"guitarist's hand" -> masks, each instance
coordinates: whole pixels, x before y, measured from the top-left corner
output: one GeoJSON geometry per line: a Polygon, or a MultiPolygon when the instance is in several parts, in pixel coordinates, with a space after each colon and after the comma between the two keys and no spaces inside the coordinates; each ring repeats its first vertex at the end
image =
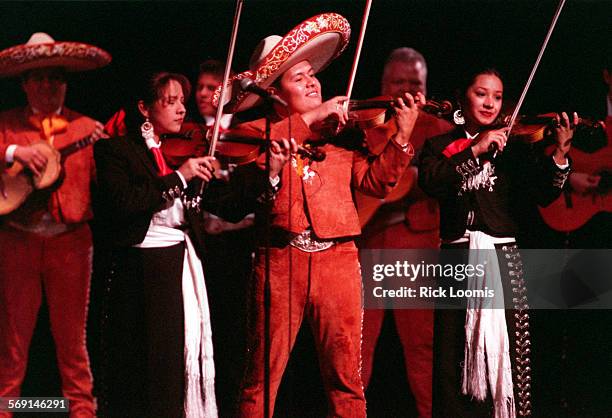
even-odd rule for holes
{"type": "Polygon", "coordinates": [[[105,128],[103,124],[101,122],[97,121],[95,123],[95,129],[91,135],[92,139],[96,141],[101,138],[109,138],[109,135],[105,132],[105,128]]]}
{"type": "Polygon", "coordinates": [[[569,177],[569,181],[572,189],[579,194],[584,195],[590,194],[595,192],[599,185],[600,179],[601,181],[601,176],[597,175],[593,175],[585,173],[579,172],[572,172],[569,177]]]}
{"type": "Polygon", "coordinates": [[[13,155],[14,160],[22,164],[26,168],[27,168],[36,176],[40,176],[44,170],[47,164],[47,157],[37,149],[33,147],[29,146],[17,146],[13,155]]]}

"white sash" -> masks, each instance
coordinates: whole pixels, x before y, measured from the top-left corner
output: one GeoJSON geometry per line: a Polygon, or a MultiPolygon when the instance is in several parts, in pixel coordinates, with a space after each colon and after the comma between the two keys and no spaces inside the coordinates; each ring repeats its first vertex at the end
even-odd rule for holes
{"type": "Polygon", "coordinates": [[[485,287],[495,290],[493,300],[487,300],[488,307],[483,307],[483,298],[472,297],[468,299],[465,324],[466,337],[463,370],[462,393],[473,397],[482,402],[487,397],[487,379],[493,400],[495,418],[512,418],[516,416],[509,348],[509,340],[505,315],[503,291],[499,266],[494,243],[506,243],[515,241],[510,238],[494,238],[480,231],[468,231],[470,252],[469,259],[470,266],[483,265],[486,273],[481,277],[476,276],[467,283],[470,290],[485,290],[485,287]]]}
{"type": "Polygon", "coordinates": [[[207,294],[201,262],[188,235],[181,230],[152,223],[147,232],[147,239],[137,246],[141,248],[166,247],[185,242],[185,248],[183,265],[182,284],[185,341],[184,341],[185,387],[184,412],[184,418],[217,418],[218,414],[216,402],[214,381],[215,377],[213,354],[212,334],[207,294]]]}

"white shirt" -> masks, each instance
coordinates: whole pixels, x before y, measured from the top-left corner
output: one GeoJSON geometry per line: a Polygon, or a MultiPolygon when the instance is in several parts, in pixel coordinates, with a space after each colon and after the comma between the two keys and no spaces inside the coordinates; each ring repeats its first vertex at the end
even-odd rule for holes
{"type": "MultiPolygon", "coordinates": [[[[134,245],[134,247],[141,248],[152,248],[169,247],[183,240],[183,232],[178,228],[185,223],[184,208],[181,198],[178,197],[173,200],[165,203],[165,207],[153,215],[145,237],[141,243],[134,245]]],[[[157,148],[161,147],[161,141],[156,143],[154,139],[147,139],[146,142],[148,149],[157,148]]],[[[187,184],[180,172],[175,171],[179,176],[183,184],[183,188],[187,188],[187,184]]]]}
{"type": "MultiPolygon", "coordinates": [[[[228,129],[231,123],[232,118],[234,114],[222,114],[221,118],[220,127],[224,129],[228,129]]],[[[206,126],[210,126],[214,125],[215,119],[215,117],[211,116],[204,116],[204,121],[205,119],[206,126]]]]}

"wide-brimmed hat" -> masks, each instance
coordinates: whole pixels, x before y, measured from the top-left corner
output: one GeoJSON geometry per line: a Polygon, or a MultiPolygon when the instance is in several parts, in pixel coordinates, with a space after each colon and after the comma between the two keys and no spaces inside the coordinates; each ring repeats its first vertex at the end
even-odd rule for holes
{"type": "Polygon", "coordinates": [[[14,76],[32,69],[51,67],[62,67],[71,72],[95,69],[109,64],[112,58],[110,54],[102,49],[88,44],[77,42],[56,42],[49,34],[38,32],[32,35],[27,43],[8,48],[0,52],[0,77],[14,76]]]}
{"type": "MultiPolygon", "coordinates": [[[[283,37],[276,35],[268,36],[259,43],[251,57],[249,64],[249,70],[236,75],[228,81],[228,102],[224,107],[224,113],[234,113],[246,110],[258,104],[260,98],[256,95],[240,89],[239,84],[241,79],[250,78],[261,88],[267,88],[288,69],[301,61],[308,60],[315,73],[319,72],[344,51],[348,43],[350,35],[350,23],[342,16],[335,13],[323,13],[310,18],[302,22],[283,37]]],[[[220,85],[214,95],[213,102],[216,107],[219,101],[220,91],[220,85]]]]}

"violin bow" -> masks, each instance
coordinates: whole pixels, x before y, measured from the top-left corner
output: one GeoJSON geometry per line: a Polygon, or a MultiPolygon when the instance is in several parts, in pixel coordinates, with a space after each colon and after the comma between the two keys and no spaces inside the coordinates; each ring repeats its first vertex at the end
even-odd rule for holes
{"type": "Polygon", "coordinates": [[[508,123],[507,137],[509,137],[514,124],[529,88],[534,77],[548,43],[556,25],[557,21],[564,6],[566,0],[561,0],[558,6],[549,29],[532,70],[511,117],[510,121],[508,123]]]}
{"type": "Polygon", "coordinates": [[[346,94],[348,100],[344,103],[344,107],[348,109],[350,99],[352,92],[353,87],[358,65],[365,36],[372,0],[367,0],[362,22],[360,33],[356,50],[355,55],[352,66],[347,89],[346,94]]]}
{"type": "Polygon", "coordinates": [[[227,84],[230,75],[233,58],[239,23],[241,13],[244,0],[237,0],[230,42],[226,62],[223,79],[220,92],[219,101],[219,105],[217,108],[210,147],[208,154],[209,156],[213,156],[215,151],[217,142],[219,137],[220,125],[224,105],[227,94],[227,84]]]}
{"type": "MultiPolygon", "coordinates": [[[[227,94],[227,84],[230,75],[234,53],[240,18],[244,1],[245,0],[236,0],[236,6],[233,21],[232,33],[231,34],[229,46],[219,98],[213,129],[207,156],[214,156],[216,150],[216,146],[219,138],[221,117],[222,118],[223,109],[227,94]]],[[[194,207],[199,211],[202,197],[207,183],[202,181],[199,192],[192,202],[194,207]]]]}

